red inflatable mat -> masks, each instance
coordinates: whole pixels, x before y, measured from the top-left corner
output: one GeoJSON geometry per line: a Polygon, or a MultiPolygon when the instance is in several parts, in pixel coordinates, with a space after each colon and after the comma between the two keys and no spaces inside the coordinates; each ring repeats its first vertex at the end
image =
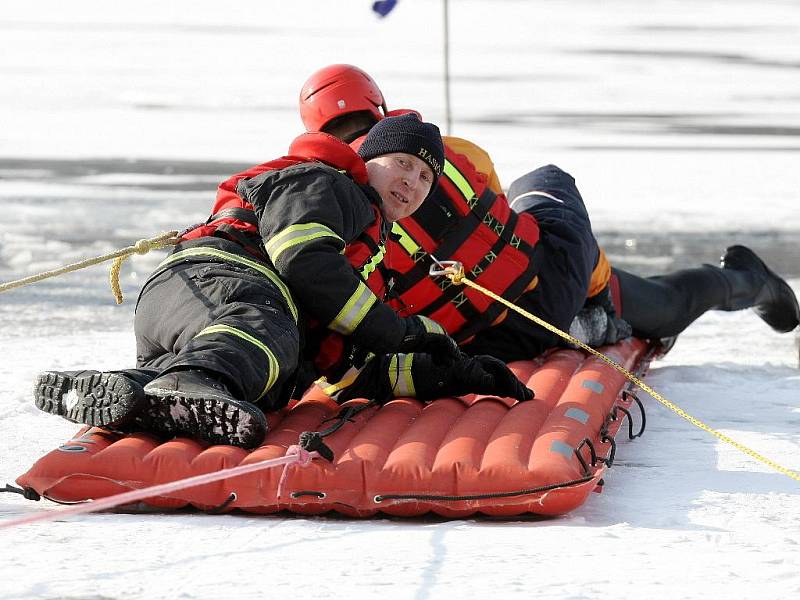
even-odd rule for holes
{"type": "MultiPolygon", "coordinates": [[[[268,469],[147,499],[147,505],[173,509],[190,505],[203,509],[242,510],[261,514],[285,510],[307,515],[335,511],[353,517],[368,517],[380,512],[400,516],[414,516],[432,512],[445,517],[462,517],[478,513],[508,517],[528,513],[552,515],[565,513],[581,505],[599,482],[612,447],[610,440],[619,428],[631,402],[625,377],[599,359],[574,350],[557,350],[535,361],[511,363],[513,371],[536,392],[536,399],[522,403],[483,396],[441,399],[425,405],[412,399],[400,399],[364,410],[324,440],[336,455],[332,463],[319,458],[304,467],[288,466],[280,498],[277,489],[284,469],[268,469]]],[[[318,431],[331,426],[326,420],[343,409],[314,387],[304,398],[282,413],[269,415],[270,431],[263,445],[252,452],[228,446],[205,447],[190,439],[176,438],[165,443],[143,432],[123,436],[95,428],[82,430],[77,437],[41,458],[16,483],[54,501],[72,503],[285,455],[303,431],[318,431]]],[[[650,357],[646,342],[630,338],[602,351],[631,371],[643,374],[650,357]]]]}

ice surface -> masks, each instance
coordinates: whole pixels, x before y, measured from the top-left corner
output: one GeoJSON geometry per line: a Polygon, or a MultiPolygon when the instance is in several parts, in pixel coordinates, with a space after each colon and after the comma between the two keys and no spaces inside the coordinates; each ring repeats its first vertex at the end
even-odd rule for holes
{"type": "MultiPolygon", "coordinates": [[[[1,599],[286,597],[477,598],[791,598],[800,596],[800,485],[724,444],[648,399],[648,431],[637,442],[621,442],[604,491],[569,516],[550,520],[348,520],[331,517],[101,514],[2,531],[1,599]]],[[[368,2],[272,2],[35,0],[7,4],[0,15],[0,82],[0,282],[128,245],[139,238],[200,221],[207,215],[217,181],[238,168],[281,155],[301,128],[295,105],[300,84],[314,69],[331,62],[356,62],[378,79],[392,107],[416,107],[429,119],[443,122],[441,2],[403,0],[384,21],[372,16],[368,2]]],[[[793,1],[586,1],[451,1],[452,133],[477,141],[490,151],[505,184],[535,166],[552,161],[575,175],[612,260],[644,273],[711,260],[730,242],[748,240],[800,289],[800,218],[796,200],[800,187],[800,8],[793,1]]],[[[9,483],[42,455],[69,438],[77,427],[35,409],[29,392],[36,373],[46,369],[130,367],[136,357],[131,325],[137,288],[162,255],[132,258],[123,268],[124,306],[115,307],[101,267],[0,295],[0,418],[2,475],[9,483]]],[[[750,312],[707,314],[682,335],[672,353],[652,367],[647,383],[696,417],[790,469],[800,470],[800,377],[796,334],[776,335],[750,312]]],[[[2,519],[59,507],[4,493],[0,500],[2,519]]]]}

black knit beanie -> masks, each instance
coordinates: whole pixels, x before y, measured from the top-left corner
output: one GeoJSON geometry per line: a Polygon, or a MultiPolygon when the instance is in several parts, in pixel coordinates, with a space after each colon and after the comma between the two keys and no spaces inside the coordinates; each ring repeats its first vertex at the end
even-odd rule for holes
{"type": "Polygon", "coordinates": [[[438,127],[430,123],[422,122],[415,114],[409,113],[400,116],[384,118],[374,125],[364,140],[358,152],[365,162],[373,158],[386,154],[398,152],[409,154],[417,157],[424,161],[433,171],[434,179],[431,189],[435,187],[442,170],[444,162],[444,147],[438,127]]]}

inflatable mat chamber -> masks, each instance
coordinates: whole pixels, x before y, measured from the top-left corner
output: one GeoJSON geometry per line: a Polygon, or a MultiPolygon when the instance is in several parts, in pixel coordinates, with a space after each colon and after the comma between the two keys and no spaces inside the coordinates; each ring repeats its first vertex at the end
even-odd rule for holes
{"type": "MultiPolygon", "coordinates": [[[[487,396],[447,397],[424,405],[413,399],[396,399],[381,407],[369,406],[323,440],[334,454],[332,462],[318,457],[306,466],[267,469],[150,498],[144,504],[165,510],[193,506],[202,510],[225,512],[236,509],[253,513],[271,513],[284,510],[302,514],[320,514],[333,511],[352,517],[369,517],[380,513],[399,516],[416,516],[431,512],[444,517],[463,517],[478,513],[506,517],[526,514],[559,515],[579,507],[594,489],[599,492],[605,470],[613,461],[616,433],[627,419],[626,433],[635,438],[632,420],[643,421],[643,410],[629,410],[634,402],[641,407],[625,377],[601,360],[577,350],[559,349],[532,361],[514,362],[509,367],[537,393],[535,399],[524,403],[487,396]]],[[[304,431],[324,431],[344,407],[365,405],[364,399],[339,406],[315,387],[282,413],[268,415],[270,430],[262,446],[252,451],[228,446],[206,446],[184,437],[165,441],[146,433],[120,434],[97,428],[80,430],[76,437],[38,460],[16,483],[55,502],[76,503],[245,464],[283,456],[304,431]]],[[[643,340],[629,339],[601,349],[608,357],[642,377],[655,351],[643,340]]]]}

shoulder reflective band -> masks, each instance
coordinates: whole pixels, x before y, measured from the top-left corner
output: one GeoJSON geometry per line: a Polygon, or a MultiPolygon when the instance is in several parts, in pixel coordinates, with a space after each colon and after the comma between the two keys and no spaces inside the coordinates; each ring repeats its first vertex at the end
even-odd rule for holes
{"type": "Polygon", "coordinates": [[[200,331],[194,338],[217,333],[228,334],[238,337],[251,343],[260,349],[266,354],[268,366],[267,371],[267,380],[263,390],[256,400],[261,399],[270,390],[277,380],[279,373],[279,363],[271,350],[262,342],[248,333],[233,327],[221,324],[217,324],[206,328],[200,331]]]}
{"type": "Polygon", "coordinates": [[[467,180],[457,168],[449,161],[445,160],[444,174],[449,178],[458,189],[467,201],[471,208],[477,202],[477,197],[474,190],[467,180]]]}
{"type": "Polygon", "coordinates": [[[273,263],[277,262],[279,256],[287,249],[296,245],[305,243],[323,237],[332,237],[339,241],[340,245],[340,250],[344,248],[345,244],[344,240],[327,226],[316,223],[308,223],[289,226],[278,233],[265,243],[265,248],[269,256],[273,263]]]}
{"type": "Polygon", "coordinates": [[[372,306],[377,302],[377,298],[362,281],[360,282],[355,291],[342,308],[335,318],[328,324],[328,328],[344,335],[351,335],[353,332],[363,320],[372,306]]]}
{"type": "Polygon", "coordinates": [[[378,249],[378,252],[372,256],[370,260],[361,268],[360,275],[365,282],[369,276],[377,267],[382,261],[386,252],[385,246],[381,244],[378,249]]]}
{"type": "Polygon", "coordinates": [[[242,256],[214,248],[208,247],[196,247],[182,250],[175,253],[169,256],[158,265],[159,268],[188,257],[205,256],[213,257],[223,261],[244,265],[264,275],[274,283],[284,297],[296,324],[298,320],[298,311],[287,286],[274,271],[265,265],[242,256]]]}
{"type": "Polygon", "coordinates": [[[412,374],[413,354],[395,354],[391,356],[389,364],[389,381],[394,397],[415,397],[416,395],[412,374]]]}
{"type": "Polygon", "coordinates": [[[406,231],[397,222],[394,222],[390,231],[399,237],[398,242],[410,256],[414,256],[415,253],[420,250],[420,245],[416,243],[406,231]]]}

